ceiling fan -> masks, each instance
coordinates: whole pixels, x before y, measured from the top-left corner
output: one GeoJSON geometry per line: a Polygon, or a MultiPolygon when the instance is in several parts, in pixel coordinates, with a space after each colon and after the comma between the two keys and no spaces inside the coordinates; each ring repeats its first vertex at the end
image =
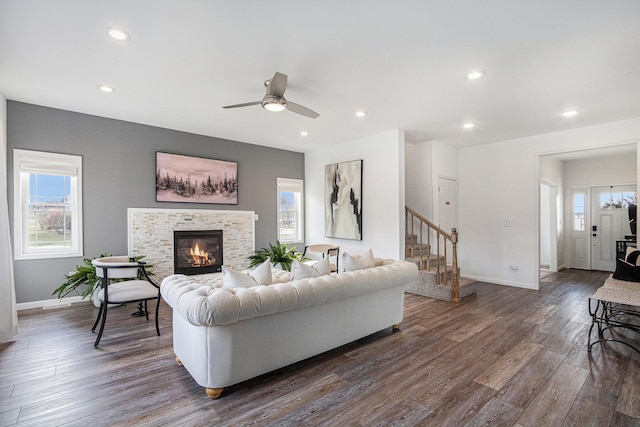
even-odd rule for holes
{"type": "Polygon", "coordinates": [[[277,112],[287,109],[295,113],[300,114],[315,119],[320,115],[312,110],[301,105],[286,100],[284,95],[287,85],[287,75],[276,72],[271,80],[265,80],[266,93],[261,101],[250,102],[246,103],[223,106],[225,109],[260,105],[268,111],[277,112]]]}

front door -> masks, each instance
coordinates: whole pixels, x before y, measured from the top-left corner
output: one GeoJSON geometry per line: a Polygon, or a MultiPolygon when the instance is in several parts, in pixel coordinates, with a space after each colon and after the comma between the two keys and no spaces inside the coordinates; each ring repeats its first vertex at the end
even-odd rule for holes
{"type": "Polygon", "coordinates": [[[623,186],[592,187],[591,194],[591,270],[614,271],[616,266],[616,240],[624,239],[625,235],[631,234],[627,207],[629,201],[635,197],[636,185],[623,186]]]}

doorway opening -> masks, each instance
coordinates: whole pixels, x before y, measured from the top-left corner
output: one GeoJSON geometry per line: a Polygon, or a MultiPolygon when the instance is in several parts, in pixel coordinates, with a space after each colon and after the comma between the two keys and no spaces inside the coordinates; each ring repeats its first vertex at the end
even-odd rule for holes
{"type": "Polygon", "coordinates": [[[541,279],[553,273],[558,271],[558,225],[558,207],[557,186],[541,182],[540,187],[540,277],[541,279]]]}

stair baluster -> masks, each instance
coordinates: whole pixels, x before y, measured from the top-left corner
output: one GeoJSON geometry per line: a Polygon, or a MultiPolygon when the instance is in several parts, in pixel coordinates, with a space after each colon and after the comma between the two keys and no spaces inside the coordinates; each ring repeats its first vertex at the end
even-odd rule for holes
{"type": "Polygon", "coordinates": [[[452,302],[460,302],[459,277],[457,254],[458,232],[454,227],[449,234],[411,208],[405,205],[405,228],[406,232],[405,255],[409,255],[410,258],[416,258],[416,251],[418,254],[418,266],[419,270],[427,270],[432,271],[432,261],[435,261],[436,279],[436,283],[448,286],[449,282],[448,273],[448,264],[447,241],[451,242],[452,272],[451,282],[452,302]],[[434,235],[436,248],[435,254],[432,253],[431,235],[434,235]],[[416,235],[415,230],[416,225],[418,228],[418,235],[416,235]],[[424,242],[424,233],[426,233],[426,245],[424,242]],[[410,227],[411,233],[408,233],[410,227]]]}

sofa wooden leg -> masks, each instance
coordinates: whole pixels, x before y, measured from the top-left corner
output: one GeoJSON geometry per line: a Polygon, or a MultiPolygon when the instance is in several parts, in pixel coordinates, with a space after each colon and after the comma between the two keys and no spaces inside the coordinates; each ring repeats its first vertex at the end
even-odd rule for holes
{"type": "Polygon", "coordinates": [[[205,388],[205,391],[208,397],[212,399],[216,399],[219,398],[222,393],[223,389],[224,388],[205,388]]]}
{"type": "Polygon", "coordinates": [[[177,356],[175,359],[177,364],[180,366],[184,366],[183,365],[181,361],[177,356]]]}
{"type": "Polygon", "coordinates": [[[401,324],[399,323],[392,325],[392,329],[395,331],[400,330],[400,328],[401,324]]]}

